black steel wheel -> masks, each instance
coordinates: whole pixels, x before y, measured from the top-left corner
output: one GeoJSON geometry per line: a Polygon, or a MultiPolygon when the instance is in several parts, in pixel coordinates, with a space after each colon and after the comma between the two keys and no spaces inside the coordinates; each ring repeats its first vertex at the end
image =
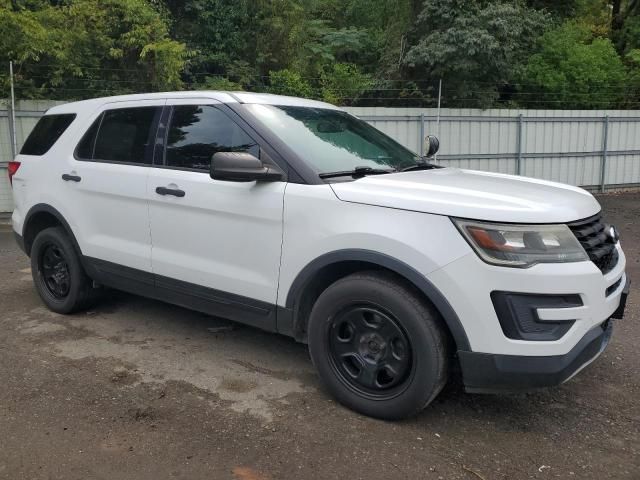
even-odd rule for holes
{"type": "Polygon", "coordinates": [[[329,286],[318,298],[311,312],[307,331],[309,351],[323,384],[339,402],[361,413],[378,418],[392,420],[404,418],[417,413],[433,400],[447,382],[449,361],[447,333],[437,313],[415,290],[402,279],[388,272],[370,271],[349,275],[329,286]]]}
{"type": "Polygon", "coordinates": [[[80,262],[80,258],[69,237],[62,227],[51,227],[43,230],[36,235],[30,251],[32,276],[38,293],[48,308],[57,313],[70,313],[88,307],[97,297],[96,289],[92,288],[92,282],[86,274],[80,262]]]}
{"type": "Polygon", "coordinates": [[[373,304],[351,305],[334,316],[328,324],[327,337],[331,364],[339,378],[350,388],[362,395],[377,398],[383,398],[395,395],[408,378],[412,368],[412,352],[410,340],[398,321],[381,307],[373,304]]]}
{"type": "Polygon", "coordinates": [[[44,284],[52,296],[58,299],[63,299],[69,294],[71,281],[67,261],[65,258],[64,251],[57,245],[53,243],[47,243],[40,252],[38,261],[39,269],[42,275],[44,284]]]}

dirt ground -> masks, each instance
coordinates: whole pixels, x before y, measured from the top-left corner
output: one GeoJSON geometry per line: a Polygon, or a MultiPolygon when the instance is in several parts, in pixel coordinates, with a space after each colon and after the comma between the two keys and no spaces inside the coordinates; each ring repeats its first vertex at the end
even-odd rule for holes
{"type": "MultiPolygon", "coordinates": [[[[55,315],[43,307],[32,285],[28,260],[17,248],[8,226],[0,226],[0,479],[221,479],[244,480],[306,479],[467,479],[472,480],[545,478],[640,479],[640,297],[633,287],[624,321],[617,322],[612,343],[601,357],[570,382],[557,388],[510,396],[468,395],[452,384],[419,417],[393,424],[360,416],[333,402],[320,386],[304,346],[286,338],[123,293],[112,292],[94,311],[70,316],[55,315]]],[[[640,193],[600,197],[608,220],[618,226],[628,259],[628,272],[636,286],[640,284],[640,193]]]]}

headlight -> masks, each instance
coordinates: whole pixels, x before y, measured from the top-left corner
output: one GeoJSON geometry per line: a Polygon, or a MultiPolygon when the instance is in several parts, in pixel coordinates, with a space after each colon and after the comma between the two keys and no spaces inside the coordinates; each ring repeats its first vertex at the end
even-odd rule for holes
{"type": "Polygon", "coordinates": [[[544,225],[523,225],[495,224],[457,219],[452,219],[459,230],[481,258],[485,262],[496,265],[523,268],[527,268],[539,263],[560,263],[585,261],[589,260],[588,256],[569,228],[564,224],[544,225]]]}

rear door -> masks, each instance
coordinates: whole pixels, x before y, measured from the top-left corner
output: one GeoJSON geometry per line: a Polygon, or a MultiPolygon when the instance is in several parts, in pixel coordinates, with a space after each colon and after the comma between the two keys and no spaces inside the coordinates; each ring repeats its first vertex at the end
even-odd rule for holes
{"type": "Polygon", "coordinates": [[[177,302],[232,318],[267,329],[275,329],[275,309],[282,237],[283,200],[286,182],[234,182],[213,180],[209,174],[211,156],[218,151],[247,151],[257,156],[265,155],[260,139],[220,104],[210,100],[190,100],[167,101],[169,112],[167,131],[162,140],[166,147],[156,157],[157,163],[149,172],[148,193],[152,243],[152,261],[157,287],[168,295],[179,294],[177,302]]]}
{"type": "Polygon", "coordinates": [[[85,256],[151,273],[151,247],[146,186],[149,169],[152,162],[156,130],[165,100],[150,101],[121,102],[105,105],[91,120],[91,126],[79,143],[62,176],[56,180],[64,183],[69,219],[85,256]]]}

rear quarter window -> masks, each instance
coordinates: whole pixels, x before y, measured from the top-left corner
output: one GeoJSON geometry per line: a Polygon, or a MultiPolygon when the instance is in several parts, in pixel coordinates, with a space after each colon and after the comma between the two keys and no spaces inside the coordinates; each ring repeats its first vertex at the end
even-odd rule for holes
{"type": "Polygon", "coordinates": [[[20,152],[21,155],[34,155],[38,156],[43,155],[50,149],[73,121],[77,115],[73,114],[60,114],[58,115],[44,115],[38,122],[27,138],[20,152]]]}

